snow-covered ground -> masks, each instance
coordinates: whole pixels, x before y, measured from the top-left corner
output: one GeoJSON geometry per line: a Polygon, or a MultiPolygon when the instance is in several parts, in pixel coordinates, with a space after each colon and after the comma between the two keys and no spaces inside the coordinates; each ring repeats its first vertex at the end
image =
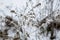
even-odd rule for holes
{"type": "MultiPolygon", "coordinates": [[[[19,33],[20,39],[18,39],[18,40],[50,40],[50,38],[49,37],[50,37],[50,33],[49,36],[46,36],[42,34],[41,35],[39,34],[40,33],[40,30],[39,27],[36,26],[38,24],[38,21],[40,21],[46,17],[47,16],[51,13],[51,11],[55,11],[55,12],[57,11],[60,10],[60,0],[0,0],[0,31],[4,32],[5,29],[8,29],[7,33],[8,33],[8,39],[5,39],[5,40],[13,40],[14,39],[15,40],[14,38],[16,35],[17,32],[19,33]],[[12,24],[13,22],[16,22],[16,23],[14,23],[14,26],[10,27],[9,26],[6,26],[5,20],[6,21],[6,16],[11,17],[13,19],[12,24]],[[53,1],[53,4],[51,5],[51,1],[53,1]],[[53,9],[51,10],[51,8],[53,9]],[[18,23],[17,25],[16,23],[18,23]],[[39,4],[39,5],[38,5],[39,4]],[[52,6],[53,5],[53,6],[52,6]]],[[[56,31],[56,37],[57,37],[56,40],[60,40],[60,37],[59,36],[60,34],[59,33],[60,33],[60,31],[56,31]]],[[[0,37],[0,40],[3,40],[3,37],[2,38],[0,37]]],[[[16,39],[17,40],[17,39],[16,39]]]]}

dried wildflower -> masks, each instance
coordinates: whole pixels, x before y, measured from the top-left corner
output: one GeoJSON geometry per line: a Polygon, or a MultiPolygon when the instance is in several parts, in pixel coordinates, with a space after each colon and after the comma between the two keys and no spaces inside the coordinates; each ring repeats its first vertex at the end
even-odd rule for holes
{"type": "Polygon", "coordinates": [[[6,39],[8,39],[8,33],[4,31],[2,31],[4,32],[0,31],[0,37],[6,39]]]}
{"type": "Polygon", "coordinates": [[[9,12],[14,13],[15,13],[15,10],[12,10],[9,12]]]}
{"type": "Polygon", "coordinates": [[[8,35],[7,31],[8,33],[8,29],[5,29],[3,33],[5,34],[3,35],[8,35]]]}
{"type": "Polygon", "coordinates": [[[21,29],[20,27],[20,31],[23,33],[22,27],[21,29]]]}
{"type": "Polygon", "coordinates": [[[6,21],[5,23],[7,24],[5,25],[11,27],[15,25],[12,23],[10,22],[12,21],[6,21]]]}
{"type": "Polygon", "coordinates": [[[28,33],[26,33],[27,37],[30,37],[28,33]]]}
{"type": "Polygon", "coordinates": [[[5,19],[6,26],[9,26],[10,28],[11,24],[12,19],[13,20],[10,16],[6,16],[5,19]]]}
{"type": "Polygon", "coordinates": [[[19,32],[17,32],[13,40],[20,40],[19,32]]]}
{"type": "Polygon", "coordinates": [[[19,40],[19,38],[15,38],[12,40],[19,40]]]}
{"type": "Polygon", "coordinates": [[[46,19],[41,20],[43,21],[38,21],[37,19],[38,24],[35,26],[38,27],[40,26],[44,23],[46,23],[46,19]]]}
{"type": "Polygon", "coordinates": [[[18,22],[14,20],[13,19],[14,24],[18,25],[18,22]]]}
{"type": "Polygon", "coordinates": [[[10,21],[14,20],[9,16],[6,16],[5,18],[10,21]]]}
{"type": "Polygon", "coordinates": [[[18,22],[14,20],[9,16],[6,16],[5,18],[5,22],[6,26],[12,27],[16,25],[14,24],[18,25],[18,22]]]}
{"type": "Polygon", "coordinates": [[[40,3],[38,3],[34,8],[38,7],[38,6],[42,4],[40,3]]]}

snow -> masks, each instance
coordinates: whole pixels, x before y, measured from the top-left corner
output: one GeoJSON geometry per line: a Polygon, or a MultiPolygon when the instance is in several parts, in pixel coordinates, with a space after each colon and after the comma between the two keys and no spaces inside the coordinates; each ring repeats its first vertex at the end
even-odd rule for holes
{"type": "MultiPolygon", "coordinates": [[[[23,33],[20,33],[21,34],[20,36],[21,36],[21,38],[24,40],[24,38],[22,38],[22,37],[24,37],[25,34],[26,34],[26,31],[29,34],[30,38],[28,38],[28,40],[49,40],[49,37],[47,37],[43,35],[38,35],[38,32],[39,32],[39,28],[36,27],[36,26],[32,26],[32,24],[37,24],[37,20],[41,21],[42,19],[44,19],[46,16],[48,16],[48,14],[50,14],[50,8],[51,8],[51,5],[48,0],[31,0],[30,2],[29,0],[0,0],[0,16],[2,16],[2,17],[10,16],[19,23],[19,26],[21,26],[23,28],[23,33]],[[41,3],[41,5],[33,9],[33,11],[30,12],[35,14],[35,15],[32,14],[32,15],[29,15],[30,13],[27,12],[30,11],[36,4],[41,3]],[[15,13],[12,13],[10,12],[11,10],[15,10],[16,11],[16,14],[15,13]],[[26,16],[28,18],[25,20],[25,17],[24,16],[26,16]],[[23,25],[23,22],[25,23],[25,25],[23,25]],[[46,2],[49,4],[46,4],[46,2]],[[20,16],[22,14],[23,16],[20,16]],[[28,8],[26,9],[26,7],[28,8]],[[29,25],[27,25],[29,23],[29,25]],[[40,37],[38,38],[38,36],[40,37]],[[26,4],[26,3],[28,3],[26,4]],[[18,15],[16,16],[16,15],[18,15]],[[32,18],[32,17],[34,17],[32,18]],[[27,6],[28,5],[28,6],[27,6]],[[20,22],[20,23],[19,22],[20,22]],[[24,34],[25,33],[25,34],[24,34]],[[39,39],[40,38],[40,39],[39,39]]],[[[60,8],[60,6],[57,5],[60,4],[58,0],[54,0],[54,2],[53,2],[53,11],[56,10],[60,8]],[[58,2],[58,3],[57,2],[58,2]]],[[[9,31],[8,31],[8,36],[10,36],[10,37],[14,37],[16,33],[13,33],[11,29],[9,29],[9,31]]],[[[5,27],[1,29],[1,26],[0,26],[0,30],[4,30],[5,28],[5,27]]],[[[57,33],[57,36],[59,35],[60,32],[57,33]]],[[[59,40],[59,39],[56,39],[56,40],[59,40]]],[[[1,19],[2,20],[2,19],[1,19]]],[[[0,25],[1,25],[1,24],[0,25]]],[[[3,24],[4,25],[4,24],[3,24]]],[[[60,38],[60,37],[59,37],[60,38]]]]}

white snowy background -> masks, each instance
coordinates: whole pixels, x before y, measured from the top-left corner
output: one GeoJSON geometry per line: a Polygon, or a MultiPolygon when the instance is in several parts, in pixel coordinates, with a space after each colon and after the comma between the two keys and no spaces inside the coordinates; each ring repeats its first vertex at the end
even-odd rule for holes
{"type": "MultiPolygon", "coordinates": [[[[37,25],[38,21],[37,23],[37,20],[40,21],[51,13],[51,11],[57,11],[60,10],[60,0],[0,0],[0,30],[4,31],[4,29],[6,29],[4,21],[6,16],[10,16],[11,17],[16,21],[17,21],[19,25],[18,29],[20,27],[22,27],[23,33],[18,30],[17,29],[14,33],[13,31],[14,27],[11,27],[8,31],[8,36],[11,37],[13,37],[10,39],[5,39],[8,40],[14,40],[12,38],[14,38],[14,37],[16,33],[16,31],[19,31],[20,35],[19,35],[21,39],[22,40],[50,40],[49,37],[50,36],[46,36],[42,34],[41,36],[39,33],[40,31],[38,27],[34,25],[37,25]],[[12,13],[11,10],[15,10],[15,13],[12,13]],[[51,6],[51,1],[53,1],[53,5],[52,3],[53,6],[51,6]],[[28,38],[26,34],[27,34],[28,32],[29,36],[28,38]],[[35,6],[38,4],[40,3],[40,5],[39,6],[35,6]],[[27,37],[27,39],[24,38],[27,37]],[[51,9],[52,7],[52,10],[51,9]],[[21,15],[22,15],[22,16],[21,17],[21,15]],[[2,23],[2,21],[3,21],[3,22],[2,23]]],[[[57,35],[56,33],[56,39],[54,40],[60,40],[60,31],[56,31],[57,35]]],[[[0,38],[0,40],[3,40],[3,38],[0,38]]]]}

